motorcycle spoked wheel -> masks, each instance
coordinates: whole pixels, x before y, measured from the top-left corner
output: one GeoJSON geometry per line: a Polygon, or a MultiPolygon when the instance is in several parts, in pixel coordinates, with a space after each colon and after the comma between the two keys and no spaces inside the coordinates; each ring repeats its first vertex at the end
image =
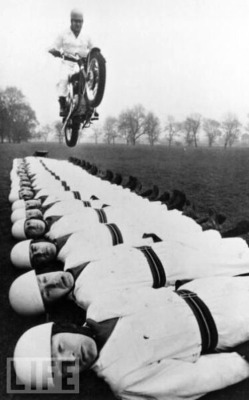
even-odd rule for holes
{"type": "Polygon", "coordinates": [[[78,117],[72,117],[71,119],[70,117],[64,129],[65,135],[65,140],[68,147],[73,147],[77,144],[79,133],[80,125],[80,121],[78,117]]]}
{"type": "Polygon", "coordinates": [[[94,108],[98,107],[102,100],[104,94],[106,78],[106,63],[104,58],[100,52],[94,52],[90,57],[88,64],[87,73],[86,90],[86,94],[87,100],[89,105],[94,108]]]}

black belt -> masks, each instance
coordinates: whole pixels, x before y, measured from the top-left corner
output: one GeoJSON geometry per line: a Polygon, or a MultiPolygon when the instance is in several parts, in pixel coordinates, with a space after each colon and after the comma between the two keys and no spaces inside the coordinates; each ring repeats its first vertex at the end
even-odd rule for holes
{"type": "Polygon", "coordinates": [[[75,199],[77,199],[81,200],[81,196],[79,192],[78,191],[74,191],[72,192],[73,194],[75,199]]]}
{"type": "Polygon", "coordinates": [[[82,202],[85,208],[86,207],[91,207],[91,202],[89,201],[82,201],[82,202]]]}
{"type": "Polygon", "coordinates": [[[75,282],[76,280],[84,269],[90,264],[90,261],[83,263],[76,267],[71,268],[66,271],[69,272],[73,275],[74,279],[75,282]]]}
{"type": "Polygon", "coordinates": [[[104,321],[98,322],[95,321],[91,319],[86,319],[86,324],[85,322],[84,327],[89,327],[92,334],[92,336],[95,341],[97,345],[98,351],[100,351],[108,340],[112,333],[119,319],[117,316],[116,318],[112,318],[104,321]]]}
{"type": "Polygon", "coordinates": [[[105,214],[104,210],[100,209],[95,209],[95,210],[97,213],[99,218],[99,222],[101,223],[105,223],[109,222],[107,220],[106,212],[105,214]]]}
{"type": "Polygon", "coordinates": [[[153,288],[157,289],[158,288],[165,286],[166,282],[166,276],[164,268],[159,258],[155,252],[151,247],[147,246],[143,246],[141,247],[137,247],[145,256],[147,260],[152,273],[153,279],[153,288]]]}
{"type": "Polygon", "coordinates": [[[179,296],[183,298],[190,307],[194,314],[197,320],[199,327],[201,335],[202,343],[202,355],[214,351],[217,345],[218,341],[218,333],[215,322],[210,311],[206,305],[195,293],[188,290],[181,289],[176,292],[179,296]]]}
{"type": "Polygon", "coordinates": [[[117,226],[117,225],[112,223],[110,224],[105,224],[109,230],[111,234],[113,243],[113,246],[124,243],[123,242],[123,238],[121,232],[117,226]]]}
{"type": "Polygon", "coordinates": [[[70,187],[67,185],[66,181],[61,181],[61,185],[64,187],[65,191],[70,191],[70,187]]]}

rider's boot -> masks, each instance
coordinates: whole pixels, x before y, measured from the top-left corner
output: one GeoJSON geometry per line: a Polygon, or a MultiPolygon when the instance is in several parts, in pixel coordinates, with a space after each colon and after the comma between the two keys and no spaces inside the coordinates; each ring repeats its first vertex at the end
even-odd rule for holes
{"type": "Polygon", "coordinates": [[[92,115],[91,120],[92,121],[99,120],[99,114],[95,109],[92,115]]]}
{"type": "Polygon", "coordinates": [[[60,111],[60,115],[61,117],[65,117],[66,115],[66,97],[61,96],[59,97],[60,111]]]}

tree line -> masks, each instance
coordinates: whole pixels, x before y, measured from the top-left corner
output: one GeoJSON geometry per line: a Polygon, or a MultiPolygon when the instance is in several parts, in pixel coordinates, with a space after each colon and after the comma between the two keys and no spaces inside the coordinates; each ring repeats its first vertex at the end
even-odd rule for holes
{"type": "MultiPolygon", "coordinates": [[[[147,111],[140,103],[121,112],[118,117],[109,116],[105,119],[102,127],[93,125],[92,132],[96,144],[100,139],[108,144],[115,144],[117,140],[122,140],[128,145],[135,145],[139,142],[147,142],[152,146],[158,143],[167,143],[169,147],[175,144],[182,144],[189,146],[197,147],[200,142],[200,134],[205,135],[209,147],[222,143],[225,148],[230,147],[240,140],[241,142],[249,145],[249,121],[244,127],[235,114],[229,113],[220,121],[213,119],[205,118],[197,113],[192,114],[188,116],[182,121],[178,121],[172,115],[168,115],[164,124],[162,124],[157,116],[151,111],[147,111]]],[[[31,139],[48,141],[49,136],[63,142],[63,136],[61,132],[62,122],[57,120],[52,124],[41,126],[38,123],[35,112],[28,103],[21,90],[15,87],[8,87],[4,90],[0,90],[0,141],[3,143],[5,141],[17,143],[31,139]]]]}
{"type": "Polygon", "coordinates": [[[229,113],[220,122],[214,119],[206,118],[197,113],[187,116],[185,120],[181,121],[177,121],[172,115],[168,115],[166,122],[162,125],[158,117],[151,111],[146,111],[142,105],[137,105],[120,113],[119,117],[108,116],[105,120],[103,126],[94,129],[95,143],[101,135],[107,144],[114,144],[118,138],[122,138],[129,145],[134,145],[142,138],[148,142],[152,146],[158,142],[165,142],[170,146],[181,143],[187,146],[197,147],[200,142],[200,133],[205,136],[209,147],[214,146],[217,142],[222,143],[225,148],[232,146],[241,139],[245,143],[249,144],[249,123],[244,127],[235,114],[229,113]]]}

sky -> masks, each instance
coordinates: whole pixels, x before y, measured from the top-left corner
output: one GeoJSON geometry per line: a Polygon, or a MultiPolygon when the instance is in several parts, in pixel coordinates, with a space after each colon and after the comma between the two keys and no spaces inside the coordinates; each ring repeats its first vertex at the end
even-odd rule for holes
{"type": "Polygon", "coordinates": [[[84,23],[83,30],[101,50],[107,62],[107,78],[104,98],[98,109],[102,123],[108,115],[117,116],[122,111],[140,102],[148,111],[153,111],[165,123],[168,115],[173,115],[178,121],[193,113],[199,113],[206,117],[220,120],[229,112],[235,113],[242,122],[246,122],[249,111],[249,0],[45,0],[0,0],[1,9],[0,20],[0,88],[4,89],[8,86],[16,86],[22,90],[36,114],[41,124],[50,123],[58,118],[58,106],[55,85],[58,78],[60,60],[53,57],[46,52],[59,33],[70,26],[70,10],[75,7],[82,8],[84,15],[84,23]]]}

